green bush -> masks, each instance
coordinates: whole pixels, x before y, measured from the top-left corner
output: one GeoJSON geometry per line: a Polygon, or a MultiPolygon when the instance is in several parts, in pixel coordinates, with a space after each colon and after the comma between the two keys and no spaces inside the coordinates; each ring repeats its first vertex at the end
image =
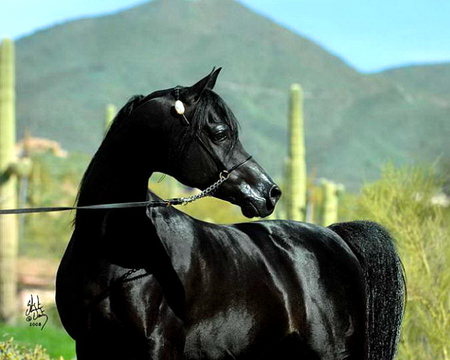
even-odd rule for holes
{"type": "MultiPolygon", "coordinates": [[[[5,344],[1,345],[3,350],[8,339],[14,338],[14,346],[21,349],[24,348],[33,349],[37,347],[46,349],[46,353],[49,357],[59,359],[62,357],[66,359],[71,359],[75,357],[75,346],[74,342],[59,324],[58,316],[55,311],[50,308],[45,310],[49,316],[49,321],[43,330],[37,327],[30,327],[26,321],[22,318],[17,320],[17,325],[15,326],[0,324],[0,342],[5,340],[5,344]]],[[[0,352],[0,360],[9,359],[0,352]]],[[[11,348],[12,344],[8,346],[11,348]]]]}
{"type": "Polygon", "coordinates": [[[448,265],[450,260],[450,225],[448,221],[449,212],[448,208],[434,204],[435,197],[442,187],[442,183],[432,170],[413,167],[399,169],[389,165],[384,169],[382,178],[377,182],[364,186],[354,208],[353,217],[367,219],[379,222],[389,229],[397,240],[397,245],[405,268],[407,281],[407,304],[398,357],[402,360],[416,359],[427,360],[448,360],[450,355],[450,270],[448,265]]]}
{"type": "MultiPolygon", "coordinates": [[[[0,342],[0,359],[3,360],[51,360],[50,356],[47,354],[46,350],[39,345],[34,346],[34,348],[29,348],[15,343],[13,338],[8,339],[10,340],[0,342]]],[[[64,360],[61,356],[58,360],[64,360]]]]}

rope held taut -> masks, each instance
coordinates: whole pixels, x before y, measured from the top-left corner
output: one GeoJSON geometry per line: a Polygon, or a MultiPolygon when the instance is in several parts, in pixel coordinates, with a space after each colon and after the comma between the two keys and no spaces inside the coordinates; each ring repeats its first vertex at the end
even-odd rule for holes
{"type": "Polygon", "coordinates": [[[122,209],[144,207],[150,208],[157,207],[167,207],[177,205],[185,205],[205,197],[210,196],[217,190],[219,186],[229,178],[231,172],[251,159],[251,156],[228,171],[224,170],[220,175],[218,180],[210,186],[198,194],[187,197],[182,197],[165,200],[152,200],[140,202],[117,203],[66,207],[46,207],[30,208],[8,209],[0,210],[0,215],[23,214],[35,213],[56,212],[79,210],[103,210],[122,209]]]}

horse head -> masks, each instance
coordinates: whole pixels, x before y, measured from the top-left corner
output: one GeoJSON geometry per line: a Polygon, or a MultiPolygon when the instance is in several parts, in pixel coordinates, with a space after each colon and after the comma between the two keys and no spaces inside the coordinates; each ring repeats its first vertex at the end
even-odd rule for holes
{"type": "MultiPolygon", "coordinates": [[[[172,176],[185,185],[203,190],[213,184],[221,177],[227,178],[214,192],[214,196],[240,206],[244,215],[248,217],[266,217],[272,213],[281,194],[281,190],[259,164],[245,151],[238,137],[238,124],[234,115],[222,98],[213,91],[220,68],[189,87],[178,86],[174,88],[155,92],[145,97],[136,98],[121,110],[131,113],[132,117],[141,124],[145,123],[152,128],[153,142],[157,141],[157,158],[151,171],[158,171],[172,176]]],[[[147,131],[141,126],[134,136],[142,136],[147,131]]]]}
{"type": "Polygon", "coordinates": [[[179,144],[180,150],[175,157],[169,163],[168,173],[187,185],[203,189],[218,179],[220,174],[229,178],[215,191],[214,196],[240,206],[244,215],[248,217],[265,217],[272,213],[277,202],[281,195],[281,190],[264,170],[245,150],[239,140],[238,125],[235,116],[225,102],[213,90],[218,75],[221,69],[219,68],[192,86],[176,90],[175,100],[177,105],[183,104],[184,109],[175,109],[175,114],[186,128],[179,144]]]}

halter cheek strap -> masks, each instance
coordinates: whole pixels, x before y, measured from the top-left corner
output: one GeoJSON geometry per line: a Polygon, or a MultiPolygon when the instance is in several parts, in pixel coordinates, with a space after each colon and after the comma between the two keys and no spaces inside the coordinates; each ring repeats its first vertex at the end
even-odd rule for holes
{"type": "MultiPolygon", "coordinates": [[[[227,179],[230,173],[248,161],[253,157],[251,156],[247,157],[246,159],[228,169],[227,170],[221,159],[208,147],[199,134],[196,134],[196,138],[202,147],[209,155],[213,160],[217,166],[220,172],[220,177],[221,179],[225,173],[227,179]]],[[[174,104],[174,109],[176,113],[182,117],[186,125],[190,126],[190,123],[186,117],[185,112],[185,107],[183,103],[179,98],[179,92],[180,88],[176,87],[174,90],[174,95],[176,100],[174,104]]]]}

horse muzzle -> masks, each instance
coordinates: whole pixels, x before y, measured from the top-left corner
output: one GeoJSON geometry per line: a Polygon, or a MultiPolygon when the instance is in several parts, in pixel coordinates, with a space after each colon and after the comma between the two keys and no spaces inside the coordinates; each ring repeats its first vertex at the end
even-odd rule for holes
{"type": "Polygon", "coordinates": [[[273,213],[276,205],[282,194],[280,189],[260,166],[259,164],[252,160],[251,162],[231,173],[227,181],[222,184],[215,195],[219,198],[232,203],[241,207],[242,214],[247,218],[260,217],[266,217],[273,213]]]}
{"type": "Polygon", "coordinates": [[[256,217],[266,217],[272,214],[279,199],[282,193],[280,189],[277,185],[273,184],[273,185],[268,192],[266,197],[262,197],[251,190],[247,189],[244,191],[246,195],[242,201],[236,205],[240,205],[242,213],[245,217],[251,218],[256,217]]]}

